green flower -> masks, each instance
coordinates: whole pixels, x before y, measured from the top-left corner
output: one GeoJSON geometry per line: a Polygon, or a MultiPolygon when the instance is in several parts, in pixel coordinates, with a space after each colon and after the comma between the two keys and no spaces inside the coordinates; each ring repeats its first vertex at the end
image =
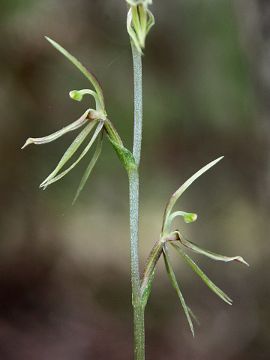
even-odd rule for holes
{"type": "Polygon", "coordinates": [[[154,246],[149,257],[145,268],[144,275],[142,280],[141,289],[144,305],[147,303],[151,290],[156,264],[163,253],[165,265],[169,279],[178,296],[181,305],[188,321],[191,331],[194,337],[194,328],[192,319],[198,322],[192,311],[186,303],[185,299],[182,293],[171,263],[169,255],[169,245],[173,248],[210,289],[225,302],[229,305],[232,305],[232,299],[208,278],[208,277],[203,271],[185,251],[186,249],[197,254],[203,255],[213,260],[227,263],[234,261],[250,266],[241,256],[236,256],[230,257],[218,254],[203,248],[185,238],[182,232],[178,230],[173,230],[172,225],[174,219],[179,216],[187,223],[193,223],[197,218],[196,213],[190,213],[182,211],[173,211],[174,206],[183,193],[188,189],[191,184],[223,158],[221,157],[206,165],[192,176],[172,195],[165,209],[161,234],[159,239],[154,246]]]}
{"type": "Polygon", "coordinates": [[[148,9],[148,5],[152,5],[152,0],[126,0],[130,6],[127,16],[127,30],[134,45],[141,54],[145,46],[145,40],[147,35],[152,27],[156,23],[152,12],[148,9]]]}
{"type": "Polygon", "coordinates": [[[45,189],[50,185],[58,181],[66,175],[87,155],[95,141],[97,140],[97,144],[96,149],[83,177],[74,201],[75,201],[86,182],[100,155],[102,147],[102,143],[104,128],[104,126],[106,119],[103,113],[92,109],[87,109],[81,117],[67,126],[56,132],[47,136],[39,138],[28,138],[22,148],[24,148],[30,144],[36,144],[38,145],[52,142],[69,132],[76,130],[83,127],[81,131],[67,149],[61,158],[54,170],[49,175],[40,185],[41,188],[45,189]],[[77,158],[67,168],[63,169],[79,150],[82,145],[86,141],[88,142],[77,158]]]}
{"type": "Polygon", "coordinates": [[[101,153],[104,134],[105,133],[113,146],[117,154],[127,171],[131,171],[135,164],[132,154],[124,147],[121,139],[110,120],[107,118],[107,114],[105,108],[103,92],[100,85],[94,75],[87,70],[79,61],[60,45],[46,36],[47,40],[73,64],[77,67],[90,82],[93,89],[72,90],[69,94],[70,98],[77,101],[81,101],[86,94],[92,96],[95,102],[95,109],[88,108],[79,119],[59,130],[47,136],[38,138],[28,138],[22,148],[22,149],[31,144],[39,145],[49,143],[56,140],[65,134],[76,130],[82,128],[81,132],[75,138],[63,155],[55,168],[39,186],[44,189],[61,179],[71,171],[89,152],[96,141],[97,143],[95,151],[86,169],[81,181],[73,202],[75,202],[84,186],[98,159],[101,153]],[[76,158],[74,159],[75,156],[86,141],[86,145],[76,158]],[[72,161],[71,165],[67,165],[70,160],[72,161]]]}

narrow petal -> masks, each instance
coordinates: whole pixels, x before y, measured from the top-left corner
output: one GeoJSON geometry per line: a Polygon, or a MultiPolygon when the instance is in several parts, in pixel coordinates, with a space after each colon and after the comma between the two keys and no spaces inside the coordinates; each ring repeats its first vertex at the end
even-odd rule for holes
{"type": "Polygon", "coordinates": [[[103,110],[104,108],[105,110],[103,93],[100,85],[97,79],[94,75],[94,74],[88,71],[82,63],[81,63],[72,55],[65,49],[59,44],[55,41],[46,36],[45,37],[51,44],[54,47],[68,59],[73,65],[77,67],[77,68],[90,82],[94,88],[97,94],[103,110]]]}
{"type": "Polygon", "coordinates": [[[47,181],[46,180],[39,186],[41,187],[45,188],[44,189],[51,184],[58,181],[59,180],[72,170],[82,159],[87,153],[90,149],[97,137],[103,127],[104,123],[102,120],[98,125],[93,136],[90,141],[81,154],[77,160],[67,169],[58,175],[54,177],[47,181]]]}
{"type": "Polygon", "coordinates": [[[42,182],[41,187],[47,183],[58,174],[61,169],[74,154],[92,130],[96,124],[96,121],[92,121],[84,128],[67,149],[62,157],[56,167],[50,175],[42,182]]]}
{"type": "Polygon", "coordinates": [[[196,322],[197,325],[200,325],[200,322],[197,317],[193,312],[190,307],[187,307],[190,315],[192,319],[196,322]]]}
{"type": "Polygon", "coordinates": [[[225,302],[230,305],[232,305],[232,299],[227,295],[209,279],[207,276],[191,258],[185,253],[183,251],[180,247],[174,244],[171,244],[183,258],[186,262],[192,269],[204,282],[211,290],[225,302]]]}
{"type": "Polygon", "coordinates": [[[67,126],[56,132],[47,136],[39,138],[28,138],[25,143],[21,148],[22,149],[31,144],[35,144],[38,145],[48,143],[54,141],[60,137],[67,133],[75,130],[79,128],[85,124],[88,120],[87,119],[90,109],[88,109],[80,118],[67,126]]]}
{"type": "Polygon", "coordinates": [[[186,239],[183,235],[179,233],[179,237],[182,244],[194,252],[208,257],[214,260],[219,261],[227,262],[236,261],[245,264],[246,266],[250,266],[249,265],[241,256],[236,256],[230,257],[214,253],[198,246],[198,245],[186,239]]]}
{"type": "Polygon", "coordinates": [[[203,167],[192,176],[186,181],[185,181],[183,185],[179,187],[171,197],[165,209],[165,210],[163,218],[163,223],[162,230],[166,229],[166,224],[173,208],[175,204],[177,201],[185,191],[189,188],[191,184],[203,174],[215,165],[222,159],[223,159],[223,156],[222,156],[209,163],[203,167]]]}
{"type": "Polygon", "coordinates": [[[174,272],[168,255],[165,249],[164,249],[163,253],[164,255],[164,259],[167,272],[171,283],[173,287],[176,291],[179,299],[182,306],[191,330],[191,331],[194,338],[194,329],[192,321],[190,314],[190,310],[188,306],[187,306],[184,298],[180,289],[174,272]]]}
{"type": "Polygon", "coordinates": [[[103,138],[101,133],[101,135],[99,138],[97,146],[94,154],[88,166],[85,171],[78,188],[72,204],[74,205],[85,185],[94,167],[101,153],[102,147],[103,138]]]}

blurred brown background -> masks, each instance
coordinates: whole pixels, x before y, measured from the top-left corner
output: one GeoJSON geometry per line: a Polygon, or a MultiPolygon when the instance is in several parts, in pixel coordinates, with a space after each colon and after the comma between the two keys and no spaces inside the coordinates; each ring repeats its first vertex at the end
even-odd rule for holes
{"type": "MultiPolygon", "coordinates": [[[[129,269],[127,184],[125,174],[109,145],[104,147],[101,159],[77,204],[72,207],[71,202],[86,163],[80,165],[69,176],[42,193],[37,186],[52,169],[73,137],[67,136],[52,144],[19,150],[27,137],[46,135],[75,120],[88,106],[87,99],[82,104],[69,101],[68,90],[87,87],[88,81],[44,40],[45,34],[59,42],[96,73],[104,89],[109,114],[127,144],[131,147],[132,127],[132,77],[130,51],[125,27],[126,7],[124,0],[0,0],[0,6],[0,137],[0,200],[0,360],[62,360],[104,359],[119,360],[132,358],[132,337],[129,269]]],[[[141,257],[144,261],[154,241],[159,235],[163,209],[170,194],[188,177],[206,163],[221,155],[225,155],[225,159],[189,189],[179,204],[179,209],[198,212],[199,218],[196,224],[181,225],[192,240],[214,251],[229,255],[241,255],[252,265],[249,269],[239,264],[219,264],[200,257],[199,262],[210,277],[234,299],[234,305],[229,307],[212,294],[178,258],[174,258],[175,270],[187,301],[202,322],[193,341],[177,298],[168,281],[161,261],[146,315],[147,359],[245,360],[270,358],[269,217],[270,183],[270,3],[265,0],[180,0],[162,1],[154,0],[153,10],[157,22],[148,38],[144,61],[144,131],[141,199],[141,257]]]]}

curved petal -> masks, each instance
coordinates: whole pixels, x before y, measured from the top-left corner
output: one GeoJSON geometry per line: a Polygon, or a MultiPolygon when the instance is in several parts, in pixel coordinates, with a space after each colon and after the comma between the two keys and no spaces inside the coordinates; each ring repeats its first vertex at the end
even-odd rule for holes
{"type": "Polygon", "coordinates": [[[79,128],[84,125],[87,121],[87,117],[91,109],[87,109],[87,111],[77,120],[73,122],[67,126],[56,132],[44,137],[38,138],[28,138],[25,143],[21,148],[22,149],[31,144],[37,144],[35,145],[45,144],[54,141],[60,137],[67,133],[75,130],[79,128]]]}
{"type": "Polygon", "coordinates": [[[87,153],[90,149],[96,139],[102,128],[104,124],[104,123],[102,120],[98,125],[93,136],[88,144],[82,152],[78,159],[67,169],[58,175],[49,179],[48,181],[47,179],[39,186],[45,188],[53,183],[58,181],[59,180],[72,170],[82,159],[87,153]]]}

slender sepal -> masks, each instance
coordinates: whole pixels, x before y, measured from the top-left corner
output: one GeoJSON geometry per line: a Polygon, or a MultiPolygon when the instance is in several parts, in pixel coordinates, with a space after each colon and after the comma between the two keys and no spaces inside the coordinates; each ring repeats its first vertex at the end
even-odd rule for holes
{"type": "Polygon", "coordinates": [[[172,266],[170,262],[169,256],[165,248],[163,250],[164,259],[167,272],[170,281],[173,287],[176,291],[179,299],[182,306],[188,322],[191,331],[194,338],[194,328],[191,317],[189,308],[186,304],[185,300],[180,289],[174,272],[172,266]]]}
{"type": "Polygon", "coordinates": [[[67,149],[58,163],[56,167],[48,177],[41,183],[40,187],[46,186],[47,183],[57,175],[64,165],[68,162],[78,149],[89,134],[92,130],[96,124],[96,121],[92,121],[87,125],[73,141],[69,147],[67,149]]]}
{"type": "Polygon", "coordinates": [[[186,181],[183,185],[179,187],[171,197],[165,209],[164,215],[163,218],[163,223],[162,230],[164,231],[165,228],[167,228],[167,222],[174,206],[177,201],[185,191],[189,188],[191,184],[203,174],[215,165],[222,159],[223,159],[223,156],[222,156],[204,166],[186,181]]]}
{"type": "Polygon", "coordinates": [[[55,41],[46,36],[45,38],[61,53],[74,65],[75,65],[80,72],[88,79],[94,88],[98,96],[99,101],[102,109],[105,110],[104,99],[102,90],[100,85],[98,81],[94,75],[86,69],[84,65],[80,62],[72,55],[65,49],[59,44],[55,41]]]}
{"type": "Polygon", "coordinates": [[[102,133],[99,137],[95,152],[88,166],[85,171],[78,188],[72,204],[74,205],[85,185],[94,167],[101,153],[102,148],[103,136],[102,137],[103,134],[102,133]]]}
{"type": "Polygon", "coordinates": [[[232,305],[232,299],[226,294],[209,279],[208,277],[192,259],[177,245],[175,244],[171,244],[183,258],[185,261],[192,269],[203,281],[211,290],[225,302],[230,305],[232,305]]]}
{"type": "Polygon", "coordinates": [[[67,126],[56,132],[44,137],[38,138],[28,138],[25,143],[22,147],[21,149],[23,149],[27,146],[31,144],[35,144],[37,145],[49,143],[53,141],[54,141],[62,136],[67,133],[75,130],[79,128],[84,125],[87,121],[87,117],[91,109],[88,109],[80,118],[67,126]]]}
{"type": "Polygon", "coordinates": [[[45,188],[53,183],[58,181],[73,169],[82,159],[88,152],[96,139],[102,128],[104,123],[100,121],[90,141],[80,155],[76,161],[67,169],[56,176],[51,178],[48,180],[47,179],[39,186],[45,188]]]}
{"type": "Polygon", "coordinates": [[[200,322],[197,317],[191,309],[190,307],[186,307],[188,308],[188,311],[191,317],[196,323],[198,325],[200,325],[200,322]]]}
{"type": "Polygon", "coordinates": [[[179,236],[180,242],[186,247],[196,253],[203,255],[212,259],[216,261],[229,262],[235,261],[247,265],[245,266],[249,266],[249,264],[240,256],[236,256],[230,257],[218,254],[200,247],[196,244],[188,240],[184,237],[182,233],[178,232],[177,232],[179,236]]]}

